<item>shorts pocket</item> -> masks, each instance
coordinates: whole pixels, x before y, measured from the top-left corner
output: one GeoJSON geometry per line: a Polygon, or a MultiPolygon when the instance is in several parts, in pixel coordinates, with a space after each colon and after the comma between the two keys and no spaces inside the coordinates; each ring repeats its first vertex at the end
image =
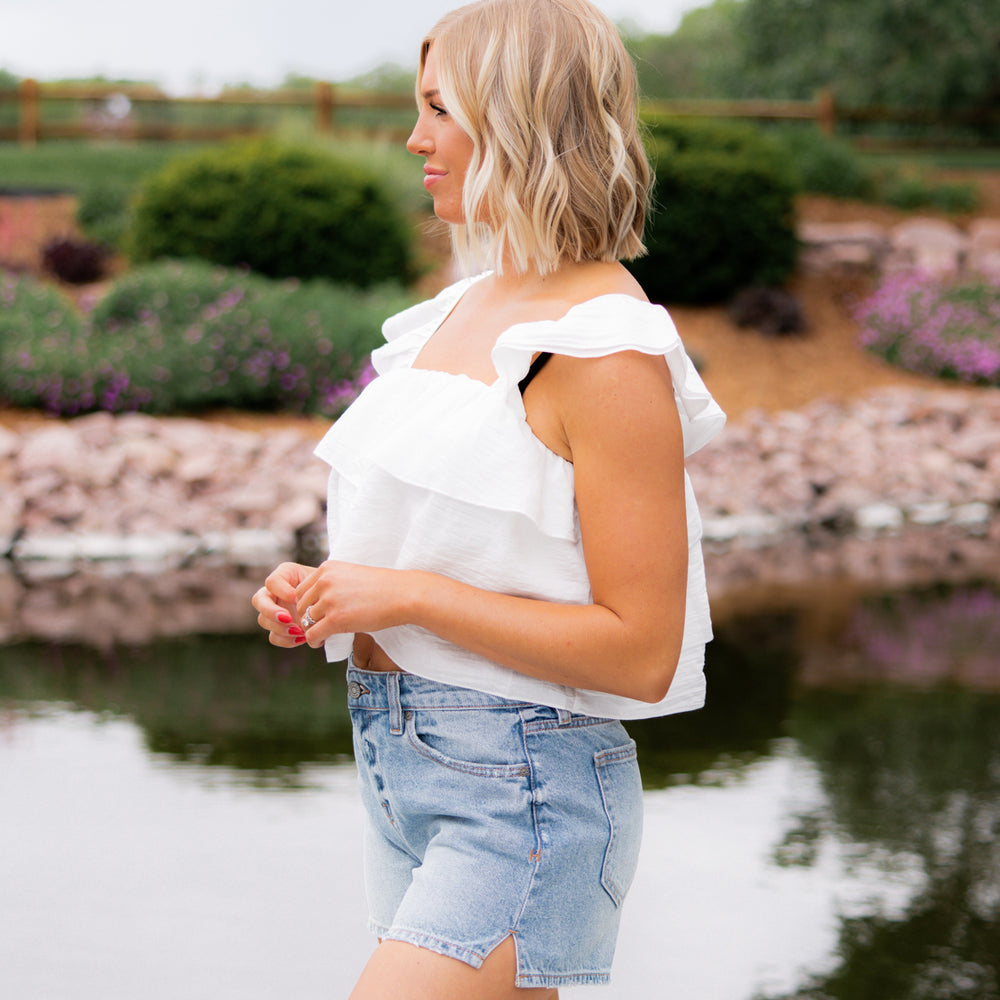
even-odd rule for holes
{"type": "Polygon", "coordinates": [[[532,770],[524,758],[523,751],[515,740],[520,721],[518,713],[488,713],[486,717],[470,718],[471,712],[433,712],[423,713],[408,711],[404,714],[405,733],[408,743],[420,755],[440,765],[466,774],[490,778],[528,778],[532,770]],[[475,726],[482,720],[493,724],[485,726],[475,726]],[[509,721],[498,718],[502,714],[509,714],[509,721]]]}
{"type": "Polygon", "coordinates": [[[636,871],[642,830],[642,791],[635,742],[630,740],[628,744],[594,753],[595,768],[610,831],[601,874],[602,885],[616,905],[621,906],[636,871]]]}

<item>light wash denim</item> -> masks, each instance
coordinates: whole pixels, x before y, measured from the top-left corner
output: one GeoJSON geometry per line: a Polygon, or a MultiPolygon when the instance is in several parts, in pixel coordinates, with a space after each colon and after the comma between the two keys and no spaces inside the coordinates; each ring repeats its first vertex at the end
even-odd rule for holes
{"type": "Polygon", "coordinates": [[[365,845],[365,873],[372,931],[381,938],[408,942],[477,966],[507,935],[515,937],[518,987],[554,987],[608,982],[622,903],[635,872],[642,827],[642,799],[635,745],[619,722],[513,701],[403,673],[362,672],[348,665],[348,693],[361,792],[368,818],[365,845]]]}

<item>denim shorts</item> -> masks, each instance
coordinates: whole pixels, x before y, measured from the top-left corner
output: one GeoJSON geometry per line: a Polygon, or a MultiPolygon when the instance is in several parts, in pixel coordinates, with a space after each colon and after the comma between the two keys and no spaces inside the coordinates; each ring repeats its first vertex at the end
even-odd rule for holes
{"type": "Polygon", "coordinates": [[[479,967],[487,955],[509,935],[516,943],[518,987],[554,987],[608,982],[622,903],[635,872],[642,827],[642,799],[635,745],[617,720],[593,718],[506,699],[397,672],[367,672],[349,666],[347,678],[361,793],[366,811],[365,876],[372,931],[380,938],[407,942],[479,967]]]}

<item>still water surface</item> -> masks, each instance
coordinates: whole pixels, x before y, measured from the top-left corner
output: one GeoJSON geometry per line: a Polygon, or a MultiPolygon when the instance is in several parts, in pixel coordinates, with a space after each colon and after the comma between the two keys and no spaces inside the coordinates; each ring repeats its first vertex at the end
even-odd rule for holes
{"type": "MultiPolygon", "coordinates": [[[[948,1000],[998,1000],[1000,991],[1000,596],[986,586],[883,595],[837,611],[836,625],[816,632],[791,611],[720,622],[708,657],[709,707],[701,712],[628,726],[639,743],[646,784],[646,829],[639,873],[626,906],[612,987],[561,991],[568,998],[670,997],[679,1000],[948,1000]]],[[[307,650],[282,654],[254,636],[200,637],[99,651],[81,646],[28,644],[0,647],[0,997],[16,1000],[237,1000],[344,998],[373,945],[365,930],[360,858],[361,822],[341,673],[307,650]]]]}

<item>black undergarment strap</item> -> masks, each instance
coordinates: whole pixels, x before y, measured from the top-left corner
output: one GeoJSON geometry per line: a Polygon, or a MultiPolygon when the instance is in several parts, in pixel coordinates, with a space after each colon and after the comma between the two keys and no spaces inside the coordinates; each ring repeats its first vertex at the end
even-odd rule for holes
{"type": "Polygon", "coordinates": [[[532,362],[526,374],[519,383],[519,389],[522,396],[530,383],[541,370],[552,356],[550,352],[541,352],[532,362]]]}

